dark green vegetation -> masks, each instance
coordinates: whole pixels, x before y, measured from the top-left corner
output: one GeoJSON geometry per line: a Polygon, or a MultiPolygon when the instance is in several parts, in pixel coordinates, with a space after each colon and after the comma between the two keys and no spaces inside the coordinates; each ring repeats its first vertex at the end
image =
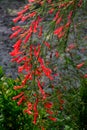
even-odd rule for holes
{"type": "Polygon", "coordinates": [[[31,121],[28,116],[23,114],[22,109],[22,107],[18,107],[16,103],[16,102],[13,101],[12,98],[16,93],[15,92],[13,89],[14,84],[15,86],[15,81],[13,79],[7,78],[4,76],[1,66],[0,68],[0,130],[27,130],[27,128],[28,126],[28,129],[32,129],[31,125],[31,121]]]}
{"type": "MultiPolygon", "coordinates": [[[[87,89],[87,81],[82,79],[80,89],[73,89],[67,90],[63,92],[63,98],[65,102],[63,110],[60,110],[60,108],[57,116],[58,116],[58,121],[55,123],[49,120],[47,120],[47,130],[83,130],[87,128],[86,122],[87,116],[87,93],[86,95],[87,89]]],[[[32,118],[31,118],[27,115],[23,113],[23,106],[17,106],[16,102],[12,100],[12,97],[17,94],[16,93],[13,89],[13,86],[16,85],[17,81],[20,85],[20,79],[16,78],[18,79],[14,80],[10,78],[6,78],[3,71],[1,67],[0,68],[0,111],[0,130],[39,130],[39,128],[38,128],[32,124],[32,118]]],[[[42,114],[44,114],[44,111],[41,111],[42,114]]]]}

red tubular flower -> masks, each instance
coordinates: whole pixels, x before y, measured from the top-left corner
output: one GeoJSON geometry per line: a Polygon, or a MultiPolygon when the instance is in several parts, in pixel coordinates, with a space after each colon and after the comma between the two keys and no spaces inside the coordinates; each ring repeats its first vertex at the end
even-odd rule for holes
{"type": "Polygon", "coordinates": [[[87,74],[86,75],[85,73],[84,78],[87,78],[87,74]]]}
{"type": "MultiPolygon", "coordinates": [[[[27,35],[24,40],[24,43],[28,43],[27,42],[30,38],[32,35],[33,29],[32,28],[32,24],[31,24],[27,32],[27,35]]],[[[26,36],[26,31],[25,34],[26,36]]]]}
{"type": "Polygon", "coordinates": [[[33,32],[36,33],[37,32],[38,24],[38,20],[36,20],[34,24],[33,32]]]}
{"type": "Polygon", "coordinates": [[[32,34],[33,33],[28,33],[28,34],[25,39],[24,42],[24,43],[28,43],[27,42],[30,38],[32,34]]]}
{"type": "Polygon", "coordinates": [[[58,27],[54,32],[54,35],[59,35],[62,31],[64,27],[62,26],[58,27]]]}
{"type": "Polygon", "coordinates": [[[32,110],[32,103],[31,102],[27,102],[27,104],[28,110],[32,110]]]}
{"type": "Polygon", "coordinates": [[[56,24],[58,24],[62,21],[62,17],[59,17],[56,22],[56,24]]]}
{"type": "Polygon", "coordinates": [[[34,54],[37,58],[39,56],[41,47],[39,44],[37,47],[34,47],[34,54]]]}
{"type": "Polygon", "coordinates": [[[23,14],[29,9],[30,5],[29,4],[25,6],[24,9],[17,13],[18,15],[22,15],[23,14]]]}
{"type": "Polygon", "coordinates": [[[55,16],[53,20],[56,21],[58,19],[60,12],[61,11],[58,11],[55,16]]]}
{"type": "Polygon", "coordinates": [[[65,32],[60,32],[57,36],[59,37],[57,38],[62,38],[64,36],[65,32]]]}
{"type": "Polygon", "coordinates": [[[38,57],[38,61],[42,66],[44,64],[44,60],[40,57],[38,57]]]}
{"type": "Polygon", "coordinates": [[[10,60],[12,61],[10,62],[17,62],[17,60],[21,57],[19,56],[10,60]]]}
{"type": "Polygon", "coordinates": [[[63,99],[59,99],[60,104],[64,104],[64,100],[63,99]]]}
{"type": "Polygon", "coordinates": [[[28,80],[32,80],[32,74],[27,74],[24,79],[23,81],[22,79],[22,85],[25,85],[27,81],[28,80]]]}
{"type": "Polygon", "coordinates": [[[27,0],[30,2],[35,2],[35,0],[27,0]]]}
{"type": "Polygon", "coordinates": [[[48,0],[46,1],[50,4],[52,1],[53,0],[48,0]]]}
{"type": "Polygon", "coordinates": [[[37,110],[37,106],[39,101],[38,98],[37,98],[34,104],[33,110],[34,110],[35,113],[37,110]]]}
{"type": "Polygon", "coordinates": [[[41,1],[38,3],[42,6],[44,3],[44,1],[41,1]]]}
{"type": "Polygon", "coordinates": [[[32,111],[32,103],[31,102],[27,102],[27,107],[29,107],[25,110],[23,111],[29,115],[33,114],[32,113],[31,109],[32,111]]]}
{"type": "Polygon", "coordinates": [[[29,30],[25,30],[24,32],[20,34],[20,37],[21,39],[25,37],[29,32],[29,30]]]}
{"type": "Polygon", "coordinates": [[[28,15],[22,17],[21,20],[23,22],[27,20],[29,18],[31,18],[35,16],[36,14],[36,12],[31,12],[33,13],[29,13],[28,15]]]}
{"type": "Polygon", "coordinates": [[[31,23],[30,27],[28,31],[30,31],[27,33],[32,33],[33,31],[33,23],[31,23]]]}
{"type": "Polygon", "coordinates": [[[32,80],[32,73],[30,73],[25,76],[25,80],[32,80]]]}
{"type": "Polygon", "coordinates": [[[12,30],[13,31],[14,31],[21,28],[20,26],[16,26],[11,28],[12,30]]]}
{"type": "Polygon", "coordinates": [[[14,86],[14,90],[17,90],[23,88],[25,86],[14,86]]]}
{"type": "Polygon", "coordinates": [[[44,90],[42,88],[40,81],[38,79],[37,83],[40,91],[43,97],[43,99],[46,99],[46,95],[44,90]]]}
{"type": "Polygon", "coordinates": [[[33,114],[31,113],[33,112],[27,109],[23,111],[25,112],[23,113],[27,113],[29,115],[33,114]]]}
{"type": "Polygon", "coordinates": [[[83,0],[80,0],[78,4],[79,7],[81,7],[83,0]]]}
{"type": "Polygon", "coordinates": [[[55,53],[56,58],[60,57],[59,56],[59,54],[57,50],[55,53]]]}
{"type": "Polygon", "coordinates": [[[24,65],[20,66],[18,66],[18,71],[19,73],[23,71],[24,69],[24,65]]]}
{"type": "Polygon", "coordinates": [[[31,8],[31,4],[28,4],[24,6],[24,9],[29,9],[30,6],[31,8]]]}
{"type": "Polygon", "coordinates": [[[41,127],[41,130],[45,130],[45,128],[43,127],[41,127]]]}
{"type": "Polygon", "coordinates": [[[49,116],[48,117],[49,119],[55,122],[57,121],[57,118],[56,118],[49,116]]]}
{"type": "Polygon", "coordinates": [[[35,104],[34,102],[34,107],[33,108],[34,112],[37,112],[37,108],[38,102],[39,101],[37,97],[35,104]]]}
{"type": "Polygon", "coordinates": [[[39,29],[38,37],[40,38],[42,36],[42,32],[43,28],[44,27],[40,26],[39,29]]]}
{"type": "Polygon", "coordinates": [[[59,5],[59,8],[61,8],[69,6],[71,4],[73,4],[73,1],[69,1],[71,2],[66,2],[62,4],[59,5]]]}
{"type": "Polygon", "coordinates": [[[38,68],[35,70],[35,75],[39,77],[40,76],[41,76],[43,72],[41,68],[40,67],[36,67],[38,68]]]}
{"type": "Polygon", "coordinates": [[[11,52],[9,54],[12,56],[16,56],[23,53],[17,49],[19,48],[17,48],[15,49],[11,52]]]}
{"type": "Polygon", "coordinates": [[[35,125],[38,117],[38,112],[35,112],[34,114],[34,118],[33,122],[35,125]]]}
{"type": "Polygon", "coordinates": [[[18,106],[22,104],[22,103],[25,99],[25,98],[24,94],[19,100],[18,103],[17,101],[18,106]]]}
{"type": "Polygon", "coordinates": [[[53,79],[52,75],[51,77],[52,71],[50,68],[46,68],[45,65],[41,65],[41,67],[45,75],[51,80],[53,80],[53,79]]]}
{"type": "Polygon", "coordinates": [[[38,17],[33,23],[33,32],[36,33],[37,31],[38,26],[39,24],[42,20],[42,17],[41,19],[39,15],[38,17]]]}
{"type": "Polygon", "coordinates": [[[71,22],[72,21],[68,21],[65,26],[65,28],[68,28],[70,26],[71,22]]]}
{"type": "Polygon", "coordinates": [[[30,13],[29,16],[30,18],[35,16],[37,13],[38,12],[33,11],[35,12],[30,13]]]}
{"type": "Polygon", "coordinates": [[[50,110],[46,110],[47,113],[51,115],[55,113],[54,112],[50,110]]]}
{"type": "Polygon", "coordinates": [[[51,102],[46,102],[44,105],[45,108],[49,109],[53,107],[53,103],[51,102]]]}
{"type": "Polygon", "coordinates": [[[60,110],[63,110],[63,106],[60,106],[60,110]]]}
{"type": "Polygon", "coordinates": [[[38,113],[37,109],[38,101],[39,101],[37,97],[35,104],[34,102],[34,106],[33,108],[34,112],[34,118],[33,122],[35,125],[38,117],[38,113]]]}
{"type": "Polygon", "coordinates": [[[77,47],[76,46],[74,43],[72,43],[67,47],[66,51],[69,51],[77,47]]]}
{"type": "Polygon", "coordinates": [[[50,49],[50,44],[48,42],[44,42],[44,43],[46,46],[46,47],[50,49]]]}
{"type": "Polygon", "coordinates": [[[84,62],[81,63],[76,66],[77,68],[78,69],[79,69],[86,63],[84,62]]]}
{"type": "Polygon", "coordinates": [[[27,16],[23,16],[21,19],[22,22],[24,22],[30,17],[29,13],[27,16]]]}
{"type": "Polygon", "coordinates": [[[12,46],[15,48],[20,48],[20,46],[22,42],[22,40],[20,39],[12,46]]]}
{"type": "MultiPolygon", "coordinates": [[[[24,69],[27,73],[28,72],[32,69],[32,64],[29,65],[26,61],[24,64],[24,69]]],[[[29,61],[30,61],[30,60],[29,59],[29,61]]]]}
{"type": "Polygon", "coordinates": [[[49,10],[48,13],[51,14],[54,12],[54,8],[53,8],[49,10]]]}
{"type": "Polygon", "coordinates": [[[12,39],[18,36],[18,35],[22,30],[22,28],[19,29],[10,36],[10,39],[12,39]]]}
{"type": "Polygon", "coordinates": [[[22,61],[26,61],[27,57],[25,56],[22,57],[17,60],[17,63],[21,63],[22,61]]]}
{"type": "Polygon", "coordinates": [[[12,22],[17,23],[23,16],[23,15],[20,15],[12,20],[14,21],[12,22]]]}
{"type": "Polygon", "coordinates": [[[71,16],[72,18],[73,11],[70,11],[70,12],[68,16],[68,21],[71,21],[71,16]]]}
{"type": "Polygon", "coordinates": [[[19,98],[24,95],[24,92],[22,92],[16,96],[15,96],[11,99],[15,100],[19,98]]]}

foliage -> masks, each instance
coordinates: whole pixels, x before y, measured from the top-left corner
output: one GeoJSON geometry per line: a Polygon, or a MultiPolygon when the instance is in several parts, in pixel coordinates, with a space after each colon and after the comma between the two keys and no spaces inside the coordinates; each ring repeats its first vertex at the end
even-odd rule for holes
{"type": "Polygon", "coordinates": [[[0,69],[0,76],[1,74],[0,81],[0,129],[3,130],[25,130],[26,127],[26,130],[30,129],[34,129],[32,127],[31,120],[28,116],[27,118],[27,115],[24,115],[22,109],[24,108],[22,107],[18,107],[14,101],[12,101],[12,98],[14,94],[15,94],[17,93],[13,91],[13,87],[16,83],[13,79],[9,78],[6,78],[1,68],[0,69]]]}
{"type": "Polygon", "coordinates": [[[87,120],[86,122],[87,116],[87,80],[83,79],[81,81],[80,92],[81,102],[79,106],[79,112],[80,110],[79,119],[78,117],[79,121],[80,129],[84,129],[82,128],[87,129],[87,120]]]}
{"type": "MultiPolygon", "coordinates": [[[[18,78],[15,80],[14,80],[10,78],[6,78],[1,68],[0,70],[2,75],[0,79],[0,106],[1,110],[0,115],[0,129],[3,130],[35,130],[39,130],[39,128],[38,127],[33,125],[31,121],[32,121],[32,117],[29,116],[24,114],[22,109],[24,109],[23,105],[22,108],[20,105],[20,107],[15,104],[17,103],[12,100],[12,97],[18,93],[13,90],[13,86],[17,84],[20,84],[20,78],[18,78]]],[[[61,107],[57,108],[58,110],[56,114],[57,114],[58,121],[54,123],[51,121],[46,119],[46,114],[45,117],[42,119],[47,121],[46,122],[46,126],[45,126],[47,130],[63,130],[78,130],[79,128],[79,115],[80,111],[78,111],[79,109],[80,104],[81,100],[80,96],[81,96],[79,92],[81,92],[77,89],[76,91],[75,89],[65,90],[59,88],[58,95],[59,97],[57,98],[61,98],[62,95],[65,102],[64,107],[60,106],[61,107]],[[63,96],[62,94],[63,92],[63,96]]],[[[47,113],[41,108],[39,111],[40,115],[43,116],[43,115],[47,113]]],[[[42,117],[38,117],[40,118],[42,117]]],[[[39,120],[40,123],[40,119],[39,120]]],[[[84,108],[84,105],[83,106],[84,108]]],[[[81,121],[82,123],[82,120],[81,121]]]]}

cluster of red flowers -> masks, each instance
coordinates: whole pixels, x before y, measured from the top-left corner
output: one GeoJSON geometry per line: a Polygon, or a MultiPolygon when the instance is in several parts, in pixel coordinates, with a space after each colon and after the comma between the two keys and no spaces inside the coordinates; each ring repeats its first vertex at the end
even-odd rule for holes
{"type": "MultiPolygon", "coordinates": [[[[65,24],[61,24],[63,21],[63,16],[62,12],[63,8],[66,9],[70,6],[74,6],[75,2],[76,1],[72,0],[67,2],[58,2],[50,0],[28,0],[29,3],[25,6],[24,7],[21,11],[17,13],[18,15],[17,17],[13,19],[13,22],[16,23],[19,21],[26,22],[24,21],[28,22],[30,19],[30,22],[28,28],[25,24],[25,27],[24,25],[20,27],[18,24],[18,26],[12,27],[13,34],[10,37],[10,39],[16,38],[17,40],[17,42],[13,45],[13,49],[14,48],[12,52],[10,52],[10,55],[13,56],[12,62],[16,62],[21,65],[19,66],[18,67],[18,71],[19,73],[24,72],[24,78],[22,81],[21,85],[15,86],[14,85],[14,90],[23,90],[23,91],[18,94],[19,95],[13,97],[13,100],[20,100],[16,103],[19,105],[20,105],[24,102],[26,102],[27,109],[24,110],[24,112],[30,115],[32,114],[34,116],[33,123],[35,124],[37,123],[37,119],[39,114],[38,110],[38,106],[39,102],[42,102],[46,111],[49,115],[48,118],[54,121],[58,120],[54,117],[53,118],[54,112],[52,111],[53,103],[54,102],[51,102],[47,101],[47,97],[49,97],[49,94],[45,92],[44,87],[44,83],[40,81],[43,76],[47,77],[49,80],[53,80],[53,76],[52,71],[45,62],[45,58],[43,56],[43,47],[45,47],[49,50],[51,49],[51,45],[47,38],[44,40],[41,39],[43,36],[44,32],[43,23],[45,19],[45,15],[47,16],[53,14],[54,16],[51,21],[55,27],[52,31],[53,35],[56,36],[57,36],[58,39],[62,38],[66,33],[71,23],[71,21],[73,13],[73,9],[69,11],[67,18],[68,20],[65,24]],[[34,96],[34,99],[30,101],[28,101],[28,95],[27,93],[27,97],[25,93],[24,93],[24,89],[27,83],[28,86],[28,80],[29,82],[29,86],[30,86],[32,82],[35,86],[33,86],[35,93],[36,94],[30,94],[34,96]],[[35,43],[32,39],[36,37],[35,36],[38,38],[38,42],[35,43]],[[35,7],[31,5],[36,4],[37,6],[37,3],[39,7],[35,7]],[[45,5],[48,5],[46,9],[47,9],[47,13],[45,10],[45,5]],[[40,39],[42,40],[40,44],[40,41],[39,43],[40,39]],[[42,8],[44,9],[42,12],[42,8]]],[[[59,56],[59,54],[56,50],[55,55],[57,59],[59,56]]],[[[77,65],[77,68],[79,68],[84,65],[84,63],[80,65],[77,65]]],[[[80,3],[78,4],[81,4],[81,0],[80,3]]],[[[30,88],[31,90],[33,89],[31,88],[30,88]]],[[[42,129],[44,129],[43,126],[42,129]]],[[[62,98],[61,101],[62,103],[62,98]]]]}

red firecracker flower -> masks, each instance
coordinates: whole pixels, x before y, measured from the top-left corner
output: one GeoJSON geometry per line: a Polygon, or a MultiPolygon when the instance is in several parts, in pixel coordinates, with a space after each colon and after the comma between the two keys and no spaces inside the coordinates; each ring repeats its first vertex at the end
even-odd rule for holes
{"type": "Polygon", "coordinates": [[[42,36],[42,32],[43,28],[44,27],[40,26],[39,29],[38,37],[40,38],[42,36]]]}
{"type": "Polygon", "coordinates": [[[56,24],[58,24],[62,21],[62,17],[59,17],[56,22],[56,24]]]}
{"type": "Polygon", "coordinates": [[[51,76],[52,74],[52,70],[49,68],[45,67],[45,65],[41,65],[41,67],[45,75],[51,80],[53,80],[53,77],[51,76]]]}
{"type": "Polygon", "coordinates": [[[42,88],[40,81],[38,79],[37,83],[40,91],[42,95],[43,99],[46,99],[46,95],[44,90],[42,88]]]}
{"type": "Polygon", "coordinates": [[[45,130],[45,128],[43,127],[41,127],[41,130],[45,130]]]}
{"type": "Polygon", "coordinates": [[[12,20],[14,21],[12,22],[17,23],[23,16],[23,15],[20,15],[12,20]]]}
{"type": "Polygon", "coordinates": [[[24,113],[28,113],[26,114],[30,115],[32,114],[32,108],[33,110],[32,103],[31,102],[27,102],[27,108],[28,109],[24,110],[24,113]]]}
{"type": "Polygon", "coordinates": [[[18,36],[18,35],[22,30],[22,28],[19,29],[10,36],[10,39],[12,39],[18,36]]]}
{"type": "Polygon", "coordinates": [[[56,118],[49,116],[48,117],[49,119],[55,122],[57,121],[57,118],[56,118]]]}
{"type": "Polygon", "coordinates": [[[87,78],[87,74],[86,75],[85,73],[84,78],[87,78]]]}
{"type": "Polygon", "coordinates": [[[12,56],[16,56],[22,54],[22,52],[17,49],[19,48],[15,48],[12,52],[8,53],[12,56]]]}
{"type": "Polygon", "coordinates": [[[46,46],[46,47],[50,49],[50,44],[48,42],[44,42],[44,43],[46,46]]]}
{"type": "Polygon", "coordinates": [[[60,57],[59,56],[59,54],[57,50],[55,53],[56,58],[60,57]]]}
{"type": "Polygon", "coordinates": [[[77,68],[78,69],[79,69],[86,63],[84,62],[81,63],[76,66],[77,68]]]}
{"type": "Polygon", "coordinates": [[[15,96],[11,99],[15,100],[19,98],[24,95],[24,92],[22,92],[16,96],[15,96]]]}
{"type": "Polygon", "coordinates": [[[54,35],[58,35],[62,32],[63,28],[63,26],[58,27],[54,32],[54,35]]]}
{"type": "Polygon", "coordinates": [[[49,10],[48,13],[51,14],[54,12],[54,8],[53,8],[49,10]]]}
{"type": "Polygon", "coordinates": [[[38,102],[39,101],[37,97],[35,104],[34,102],[34,106],[33,108],[34,112],[34,118],[33,123],[36,124],[38,116],[38,112],[37,108],[38,102]]]}
{"type": "Polygon", "coordinates": [[[26,99],[24,95],[21,97],[20,98],[18,102],[17,103],[19,107],[25,99],[26,99]]]}
{"type": "Polygon", "coordinates": [[[27,0],[30,2],[35,2],[35,0],[27,0]]]}
{"type": "Polygon", "coordinates": [[[14,86],[14,90],[17,90],[23,88],[25,86],[14,86]]]}
{"type": "Polygon", "coordinates": [[[46,110],[47,113],[51,115],[55,114],[54,113],[54,112],[50,110],[46,110]]]}
{"type": "Polygon", "coordinates": [[[61,11],[58,11],[55,16],[53,20],[56,21],[58,19],[60,12],[61,11]]]}
{"type": "Polygon", "coordinates": [[[20,48],[20,46],[22,42],[22,40],[20,39],[12,46],[15,48],[20,48]]]}
{"type": "Polygon", "coordinates": [[[49,109],[53,107],[53,103],[51,102],[46,102],[44,105],[45,108],[49,109]]]}
{"type": "Polygon", "coordinates": [[[13,32],[14,31],[15,31],[21,28],[20,26],[16,26],[11,28],[13,32]]]}
{"type": "MultiPolygon", "coordinates": [[[[68,32],[70,32],[68,30],[71,24],[73,16],[73,10],[76,9],[76,5],[81,7],[82,1],[83,0],[79,0],[79,2],[75,2],[74,0],[65,2],[60,0],[61,1],[43,0],[28,0],[29,3],[22,8],[22,10],[17,13],[17,17],[13,19],[13,22],[16,23],[20,21],[22,23],[19,27],[19,23],[15,25],[17,26],[12,27],[12,29],[13,33],[10,35],[10,39],[14,39],[13,38],[17,40],[15,44],[13,46],[13,51],[9,53],[13,58],[12,61],[16,61],[18,65],[18,73],[23,73],[22,80],[20,85],[14,85],[13,89],[19,92],[21,92],[20,93],[12,98],[13,100],[17,100],[17,103],[19,107],[24,102],[23,107],[26,107],[23,113],[27,113],[29,115],[33,116],[33,123],[38,125],[38,123],[41,130],[46,130],[43,126],[45,119],[40,115],[39,111],[44,105],[44,109],[47,114],[49,119],[55,122],[57,121],[57,118],[53,117],[55,116],[55,112],[58,113],[55,106],[57,102],[55,102],[55,99],[58,98],[59,109],[63,111],[64,100],[62,99],[62,95],[61,90],[56,96],[56,89],[54,85],[55,84],[52,80],[59,76],[58,72],[57,62],[57,58],[55,63],[54,59],[59,57],[59,52],[55,51],[57,50],[56,45],[58,39],[58,47],[62,47],[63,47],[62,51],[63,50],[65,49],[67,44],[64,43],[67,41],[68,32]],[[52,89],[53,94],[49,91],[47,92],[45,91],[46,87],[52,89]],[[42,119],[39,124],[39,117],[41,117],[40,119],[42,119]],[[44,79],[48,79],[45,82],[44,79]],[[64,38],[63,37],[65,38],[61,40],[60,38],[64,38]],[[64,45],[60,46],[60,44],[64,45]],[[49,14],[49,19],[48,17],[49,14]],[[52,65],[51,63],[52,60],[52,65]]],[[[67,48],[66,52],[64,50],[64,55],[67,52],[75,48],[76,46],[72,44],[70,44],[67,48]]],[[[76,65],[76,68],[79,69],[84,66],[84,62],[81,63],[76,65]]],[[[87,78],[87,74],[86,73],[83,77],[83,78],[87,78]]],[[[61,48],[57,48],[62,54],[61,48]]]]}

